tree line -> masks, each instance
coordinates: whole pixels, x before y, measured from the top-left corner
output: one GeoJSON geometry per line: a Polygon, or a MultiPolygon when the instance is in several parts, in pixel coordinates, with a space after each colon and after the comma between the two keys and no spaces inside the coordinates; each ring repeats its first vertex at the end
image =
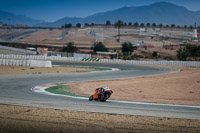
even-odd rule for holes
{"type": "MultiPolygon", "coordinates": [[[[142,27],[162,27],[169,28],[167,27],[176,28],[191,28],[191,29],[195,27],[192,25],[188,26],[188,25],[181,26],[173,24],[169,25],[167,24],[165,25],[161,23],[162,24],[156,24],[155,22],[151,23],[147,22],[147,23],[131,22],[124,22],[121,20],[116,21],[114,24],[110,23],[112,22],[108,20],[105,23],[105,25],[109,26],[111,25],[117,25],[115,24],[119,22],[119,21],[121,22],[121,26],[127,26],[142,27]]],[[[96,25],[92,22],[91,24],[87,23],[84,24],[78,23],[73,26],[71,23],[67,23],[61,26],[63,28],[69,28],[76,27],[87,26],[91,26],[96,25]]],[[[200,26],[196,27],[199,29],[200,29],[200,26]]]]}
{"type": "MultiPolygon", "coordinates": [[[[138,48],[136,47],[135,47],[129,42],[125,42],[121,44],[121,50],[123,59],[131,59],[132,52],[136,49],[138,48]]],[[[91,50],[96,54],[99,50],[99,52],[108,52],[108,48],[106,48],[106,46],[101,42],[96,42],[91,46],[91,50]]],[[[74,53],[78,51],[78,49],[74,44],[73,42],[70,42],[65,45],[67,46],[65,46],[62,48],[61,48],[60,52],[63,52],[74,53]]]]}
{"type": "MultiPolygon", "coordinates": [[[[192,58],[197,61],[200,59],[200,45],[197,45],[187,44],[183,47],[180,47],[178,51],[177,49],[177,59],[181,61],[185,61],[189,58],[192,58]]],[[[128,60],[132,59],[132,52],[137,49],[137,47],[132,45],[130,42],[125,42],[121,44],[121,53],[119,53],[122,58],[126,60],[128,60]]],[[[96,54],[96,52],[100,51],[101,52],[107,52],[109,51],[103,43],[104,42],[96,42],[91,46],[91,50],[96,54]]],[[[74,53],[78,51],[78,49],[74,44],[73,42],[69,42],[59,51],[62,52],[74,53]]],[[[153,52],[152,55],[153,57],[157,57],[157,52],[153,52]]],[[[112,54],[112,58],[114,58],[113,56],[112,54]]]]}

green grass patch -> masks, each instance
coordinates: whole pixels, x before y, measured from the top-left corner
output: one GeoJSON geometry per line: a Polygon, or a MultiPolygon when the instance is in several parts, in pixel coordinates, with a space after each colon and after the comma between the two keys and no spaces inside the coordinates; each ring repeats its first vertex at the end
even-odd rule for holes
{"type": "Polygon", "coordinates": [[[69,85],[57,84],[55,85],[57,86],[53,86],[46,89],[46,91],[51,93],[58,94],[67,95],[72,96],[76,96],[83,97],[85,96],[81,96],[70,92],[69,90],[71,89],[69,85]]]}
{"type": "MultiPolygon", "coordinates": [[[[89,70],[78,70],[75,72],[88,72],[97,71],[101,71],[112,70],[112,68],[100,67],[90,67],[84,66],[86,67],[82,66],[78,67],[79,66],[69,66],[72,67],[80,68],[91,69],[89,70]]],[[[60,66],[63,67],[67,67],[65,66],[60,66]]],[[[58,71],[57,73],[59,73],[58,71]]]]}
{"type": "Polygon", "coordinates": [[[109,70],[113,70],[110,68],[92,68],[96,71],[102,71],[109,70]]]}
{"type": "Polygon", "coordinates": [[[78,67],[81,68],[88,68],[92,70],[87,70],[75,71],[78,72],[86,72],[99,71],[112,70],[111,68],[103,68],[89,67],[78,67]]]}

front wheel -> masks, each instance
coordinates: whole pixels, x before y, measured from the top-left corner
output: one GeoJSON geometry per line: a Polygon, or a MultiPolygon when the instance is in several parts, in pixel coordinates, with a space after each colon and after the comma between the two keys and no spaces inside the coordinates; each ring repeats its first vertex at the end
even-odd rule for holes
{"type": "Polygon", "coordinates": [[[110,95],[106,94],[105,94],[103,98],[99,101],[104,102],[110,97],[110,95]]]}
{"type": "Polygon", "coordinates": [[[89,98],[89,101],[92,101],[93,100],[93,96],[92,94],[89,98]]]}

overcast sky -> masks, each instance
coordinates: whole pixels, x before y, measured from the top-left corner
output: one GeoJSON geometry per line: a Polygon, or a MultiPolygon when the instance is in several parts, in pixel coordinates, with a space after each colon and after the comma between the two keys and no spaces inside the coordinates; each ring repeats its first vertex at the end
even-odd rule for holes
{"type": "Polygon", "coordinates": [[[156,2],[163,1],[170,2],[177,5],[183,6],[190,10],[195,11],[200,11],[200,0],[0,0],[0,10],[7,11],[16,14],[25,15],[32,18],[37,19],[48,21],[50,22],[55,21],[61,18],[66,17],[84,17],[97,13],[112,10],[123,7],[124,6],[139,6],[148,5],[156,2]]]}

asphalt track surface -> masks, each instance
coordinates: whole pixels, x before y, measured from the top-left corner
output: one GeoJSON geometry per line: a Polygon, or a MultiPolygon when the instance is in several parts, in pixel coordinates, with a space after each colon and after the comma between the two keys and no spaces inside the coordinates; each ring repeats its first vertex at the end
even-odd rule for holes
{"type": "Polygon", "coordinates": [[[0,104],[4,104],[25,106],[29,106],[47,108],[61,109],[81,111],[96,112],[102,113],[119,114],[123,114],[145,116],[153,116],[160,117],[177,118],[192,119],[196,119],[200,120],[200,106],[190,106],[176,105],[164,104],[144,103],[132,102],[112,101],[102,102],[90,101],[86,100],[67,97],[48,95],[33,92],[31,89],[33,87],[39,85],[51,83],[64,83],[71,82],[88,81],[107,80],[132,77],[156,75],[169,73],[178,71],[176,70],[168,69],[134,65],[117,64],[95,63],[86,63],[64,62],[66,63],[58,62],[53,62],[53,65],[60,65],[81,66],[104,67],[117,68],[121,70],[117,71],[110,71],[74,73],[68,74],[62,74],[26,75],[12,75],[0,76],[0,104]]]}

